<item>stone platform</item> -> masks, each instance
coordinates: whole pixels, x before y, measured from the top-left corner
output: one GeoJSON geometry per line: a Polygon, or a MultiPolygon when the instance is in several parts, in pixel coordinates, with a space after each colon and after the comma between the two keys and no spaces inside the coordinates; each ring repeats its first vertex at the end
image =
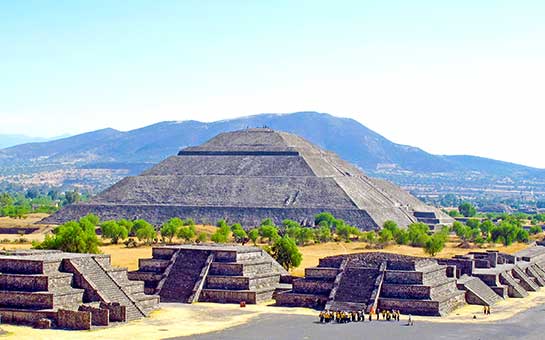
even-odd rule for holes
{"type": "Polygon", "coordinates": [[[0,314],[4,323],[21,324],[44,328],[89,329],[93,326],[107,326],[111,322],[123,322],[147,316],[149,312],[156,308],[159,301],[158,297],[145,295],[143,282],[128,281],[126,269],[111,267],[109,255],[79,254],[54,251],[26,250],[13,252],[7,251],[0,251],[0,314]]]}
{"type": "Polygon", "coordinates": [[[420,315],[445,315],[465,303],[464,292],[459,290],[456,285],[456,279],[447,275],[447,266],[439,265],[435,260],[384,253],[362,253],[356,254],[327,257],[320,260],[318,267],[305,269],[305,278],[293,279],[293,290],[277,294],[276,299],[277,305],[290,306],[300,306],[335,310],[376,309],[399,309],[402,313],[420,315]]]}
{"type": "Polygon", "coordinates": [[[271,257],[263,250],[256,247],[229,245],[178,245],[174,246],[162,246],[154,247],[152,251],[152,259],[139,259],[139,269],[129,273],[129,279],[145,281],[145,293],[159,295],[162,302],[174,302],[189,303],[198,302],[239,303],[243,301],[250,304],[254,304],[271,299],[276,291],[281,289],[282,278],[289,277],[288,273],[271,257]]]}

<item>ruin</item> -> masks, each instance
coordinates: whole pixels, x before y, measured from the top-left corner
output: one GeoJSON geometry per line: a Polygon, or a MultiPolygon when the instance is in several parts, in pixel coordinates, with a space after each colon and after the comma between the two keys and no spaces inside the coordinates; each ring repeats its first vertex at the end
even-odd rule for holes
{"type": "Polygon", "coordinates": [[[304,278],[294,279],[292,290],[276,294],[276,304],[286,306],[297,306],[328,309],[333,310],[359,310],[364,309],[368,312],[373,309],[397,309],[406,314],[441,316],[447,314],[465,303],[465,293],[457,288],[456,279],[447,275],[447,266],[438,264],[434,259],[420,258],[380,252],[376,253],[365,253],[335,256],[320,259],[318,267],[306,268],[304,278]]]}
{"type": "Polygon", "coordinates": [[[392,220],[402,227],[418,221],[432,225],[451,223],[452,219],[438,209],[424,204],[402,189],[387,181],[368,177],[356,167],[346,162],[333,153],[322,149],[295,135],[265,128],[257,128],[219,134],[200,146],[188,147],[138,176],[125,178],[89,201],[68,206],[42,221],[55,224],[77,219],[89,213],[97,214],[103,220],[125,218],[132,219],[143,218],[157,225],[173,217],[190,218],[201,224],[214,224],[221,219],[248,227],[257,226],[263,218],[271,218],[278,225],[285,219],[292,219],[304,225],[313,225],[315,214],[326,211],[361,229],[377,229],[387,220],[392,220]]]}
{"type": "Polygon", "coordinates": [[[506,298],[523,298],[545,286],[545,242],[537,242],[537,244],[511,255],[490,250],[481,252],[473,252],[448,259],[421,258],[377,252],[334,256],[320,259],[318,267],[305,268],[305,278],[293,278],[292,289],[278,293],[275,298],[278,305],[308,307],[321,309],[342,310],[368,310],[372,307],[382,309],[397,309],[406,314],[443,316],[466,303],[487,306],[491,306],[506,298]]]}
{"type": "Polygon", "coordinates": [[[157,246],[152,249],[152,259],[139,259],[139,270],[129,272],[129,279],[145,281],[145,293],[159,295],[162,302],[173,302],[188,303],[199,302],[238,303],[242,301],[250,304],[254,304],[272,299],[275,293],[285,288],[285,282],[289,282],[290,275],[273,258],[260,248],[256,247],[229,245],[208,245],[199,245],[157,246]]]}
{"type": "Polygon", "coordinates": [[[86,330],[96,326],[107,326],[113,322],[126,322],[144,317],[157,307],[159,300],[157,296],[144,294],[144,282],[128,281],[126,268],[111,267],[109,255],[64,253],[59,251],[33,250],[23,251],[0,251],[0,315],[3,323],[30,325],[39,328],[58,328],[86,330]]]}

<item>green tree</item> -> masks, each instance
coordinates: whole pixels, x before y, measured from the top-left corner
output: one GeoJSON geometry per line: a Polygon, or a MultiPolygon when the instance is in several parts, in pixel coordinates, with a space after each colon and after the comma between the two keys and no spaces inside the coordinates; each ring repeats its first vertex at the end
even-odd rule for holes
{"type": "Polygon", "coordinates": [[[390,229],[381,229],[379,233],[379,242],[382,243],[387,243],[389,242],[393,239],[393,235],[390,229]]]}
{"type": "Polygon", "coordinates": [[[109,220],[111,221],[106,221],[102,223],[101,228],[102,236],[106,238],[110,238],[113,245],[118,243],[120,239],[126,239],[128,236],[128,231],[124,226],[120,225],[114,220],[109,220]]]}
{"type": "Polygon", "coordinates": [[[77,191],[73,190],[75,191],[69,191],[65,192],[65,201],[67,205],[73,204],[79,202],[81,198],[80,194],[77,191]]]}
{"type": "Polygon", "coordinates": [[[152,241],[156,238],[157,234],[155,229],[151,224],[147,223],[141,227],[136,230],[136,237],[141,241],[145,241],[146,245],[151,245],[152,241]]]}
{"type": "Polygon", "coordinates": [[[433,235],[427,239],[424,245],[424,251],[431,256],[434,257],[441,251],[444,249],[445,243],[446,241],[444,236],[439,233],[433,235]]]}
{"type": "Polygon", "coordinates": [[[194,220],[190,218],[186,218],[188,219],[183,220],[183,225],[186,226],[195,226],[196,224],[194,220]]]}
{"type": "Polygon", "coordinates": [[[269,225],[263,225],[257,230],[259,230],[259,234],[262,239],[262,240],[267,239],[267,243],[271,244],[272,243],[278,238],[279,238],[278,230],[275,226],[269,225]]]}
{"type": "Polygon", "coordinates": [[[534,225],[530,228],[529,232],[533,235],[538,234],[542,232],[542,227],[538,225],[534,225]]]}
{"type": "Polygon", "coordinates": [[[267,219],[263,219],[260,225],[261,226],[275,226],[275,225],[271,218],[265,218],[267,219]]]}
{"type": "Polygon", "coordinates": [[[324,222],[330,227],[332,227],[335,220],[335,217],[330,213],[327,212],[323,212],[316,215],[315,216],[315,225],[319,225],[323,222],[324,222]]]}
{"type": "Polygon", "coordinates": [[[203,243],[207,241],[208,237],[206,233],[202,232],[198,234],[196,242],[199,243],[203,243]]]}
{"type": "Polygon", "coordinates": [[[131,229],[131,234],[134,236],[136,236],[139,229],[144,228],[148,228],[153,226],[150,223],[143,219],[138,219],[134,221],[133,220],[133,225],[131,229]]]}
{"type": "Polygon", "coordinates": [[[383,225],[383,229],[389,230],[393,236],[399,228],[396,222],[395,222],[391,220],[386,220],[383,225]]]}
{"type": "Polygon", "coordinates": [[[330,229],[328,226],[320,226],[316,231],[315,240],[317,240],[319,242],[324,243],[329,242],[332,238],[331,230],[330,229]]]}
{"type": "Polygon", "coordinates": [[[257,228],[253,228],[255,229],[251,229],[248,234],[249,238],[253,243],[255,245],[257,244],[257,240],[259,236],[259,232],[257,228]]]}
{"type": "Polygon", "coordinates": [[[338,224],[336,227],[336,233],[338,237],[342,240],[346,242],[350,242],[350,239],[352,235],[357,236],[361,235],[358,229],[352,226],[342,223],[343,224],[338,224]]]}
{"type": "Polygon", "coordinates": [[[125,227],[125,228],[129,234],[131,233],[133,226],[133,222],[126,219],[119,219],[117,222],[119,225],[125,227]]]}
{"type": "Polygon", "coordinates": [[[178,230],[184,225],[183,221],[179,218],[171,218],[171,219],[164,223],[161,228],[160,231],[162,237],[166,239],[168,239],[168,243],[172,243],[173,238],[178,234],[178,230]]]}
{"type": "Polygon", "coordinates": [[[95,231],[95,226],[87,220],[79,221],[80,222],[71,221],[59,226],[54,229],[54,234],[46,236],[44,241],[40,243],[34,242],[32,246],[36,249],[57,249],[65,252],[82,253],[99,253],[98,247],[99,241],[95,231]]]}
{"type": "MultiPolygon", "coordinates": [[[[177,233],[177,237],[184,240],[185,242],[189,242],[191,239],[195,237],[196,233],[196,231],[195,226],[191,225],[187,225],[189,226],[183,226],[178,229],[177,233]]],[[[204,236],[206,237],[206,233],[204,236]]],[[[206,241],[206,238],[205,239],[204,241],[206,241]]]]}
{"type": "Polygon", "coordinates": [[[215,233],[211,236],[211,240],[216,243],[227,243],[230,235],[231,231],[230,227],[225,223],[225,221],[221,220],[218,224],[218,228],[215,233]],[[220,223],[220,222],[224,222],[224,223],[220,223]]]}
{"type": "Polygon", "coordinates": [[[410,240],[409,238],[409,234],[406,230],[402,229],[399,229],[394,235],[394,239],[397,244],[401,245],[405,245],[409,244],[410,240]]]}
{"type": "Polygon", "coordinates": [[[271,248],[271,254],[274,259],[287,270],[291,268],[297,267],[301,264],[302,260],[302,255],[299,250],[294,240],[292,240],[289,236],[285,235],[284,237],[276,239],[271,248]]]}
{"type": "Polygon", "coordinates": [[[248,236],[245,230],[244,230],[240,224],[236,223],[231,226],[231,229],[235,242],[244,244],[248,239],[248,236]]]}
{"type": "Polygon", "coordinates": [[[466,217],[472,217],[476,215],[476,209],[471,203],[467,202],[463,202],[463,203],[459,205],[458,209],[461,214],[466,217]]]}
{"type": "Polygon", "coordinates": [[[413,223],[408,226],[408,230],[409,240],[410,245],[416,247],[423,247],[429,238],[428,231],[429,233],[429,226],[426,224],[418,222],[419,223],[413,223]]]}

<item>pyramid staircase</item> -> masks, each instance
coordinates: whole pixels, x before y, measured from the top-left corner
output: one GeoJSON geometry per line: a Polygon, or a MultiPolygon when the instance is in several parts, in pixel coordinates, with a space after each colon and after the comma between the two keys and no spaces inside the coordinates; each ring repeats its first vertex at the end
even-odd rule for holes
{"type": "Polygon", "coordinates": [[[466,300],[468,303],[481,305],[486,306],[491,306],[495,304],[503,299],[497,294],[487,285],[479,278],[466,275],[463,275],[457,282],[458,288],[462,290],[466,291],[466,300]]]}

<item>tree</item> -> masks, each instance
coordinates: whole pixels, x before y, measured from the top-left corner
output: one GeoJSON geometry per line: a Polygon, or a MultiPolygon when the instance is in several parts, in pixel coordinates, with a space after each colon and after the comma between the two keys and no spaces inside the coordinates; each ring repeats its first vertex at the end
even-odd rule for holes
{"type": "Polygon", "coordinates": [[[152,241],[156,238],[156,231],[154,227],[151,224],[147,223],[141,227],[136,230],[136,237],[141,241],[145,241],[146,245],[151,245],[152,241]]]}
{"type": "MultiPolygon", "coordinates": [[[[196,231],[195,226],[191,225],[187,225],[189,226],[183,226],[178,229],[177,233],[177,237],[184,240],[185,242],[189,242],[196,235],[196,231]]],[[[204,234],[205,238],[204,241],[206,241],[206,234],[204,234]]],[[[198,235],[200,236],[202,233],[198,235]]]]}
{"type": "Polygon", "coordinates": [[[260,225],[261,226],[275,226],[275,225],[271,218],[265,218],[267,219],[263,219],[260,225]]]}
{"type": "Polygon", "coordinates": [[[202,232],[198,234],[196,242],[198,243],[202,243],[206,242],[208,238],[206,233],[202,232]]]}
{"type": "MultiPolygon", "coordinates": [[[[352,235],[357,236],[361,235],[358,229],[354,227],[344,223],[344,221],[341,223],[337,223],[335,230],[340,239],[345,241],[346,242],[350,242],[350,239],[352,235]]],[[[340,220],[335,220],[338,221],[340,220]]]]}
{"type": "Polygon", "coordinates": [[[314,240],[314,232],[313,230],[309,228],[305,228],[301,227],[299,232],[295,241],[296,241],[297,245],[301,245],[302,246],[314,240]]]}
{"type": "Polygon", "coordinates": [[[93,214],[90,213],[81,218],[80,221],[81,222],[82,220],[86,220],[94,226],[96,226],[100,224],[100,219],[97,215],[93,214]]]}
{"type": "Polygon", "coordinates": [[[224,220],[220,220],[217,225],[218,225],[218,228],[215,233],[211,236],[211,240],[216,243],[227,243],[231,230],[230,228],[224,220]]]}
{"type": "Polygon", "coordinates": [[[297,267],[301,264],[302,260],[302,255],[299,250],[294,240],[292,240],[289,236],[285,235],[284,237],[277,239],[274,243],[271,248],[271,254],[274,259],[287,270],[291,268],[297,267]]]}
{"type": "Polygon", "coordinates": [[[444,236],[439,233],[437,233],[428,238],[424,245],[424,251],[431,256],[434,257],[441,251],[443,250],[446,241],[444,236]]]}
{"type": "Polygon", "coordinates": [[[89,220],[83,219],[78,222],[74,221],[68,222],[55,228],[52,236],[47,234],[44,241],[40,243],[33,243],[33,248],[40,249],[56,249],[67,252],[82,253],[99,253],[98,247],[99,241],[95,231],[95,227],[89,220]]]}
{"type": "Polygon", "coordinates": [[[231,226],[231,229],[235,242],[245,244],[243,243],[247,242],[248,236],[245,230],[244,230],[240,224],[236,223],[231,226]]]}
{"type": "Polygon", "coordinates": [[[133,222],[126,219],[121,219],[116,222],[121,226],[125,227],[128,233],[128,234],[132,234],[131,233],[133,226],[133,222]]]}
{"type": "Polygon", "coordinates": [[[383,229],[385,229],[390,231],[392,235],[395,234],[395,233],[399,228],[396,222],[395,222],[391,220],[386,220],[383,225],[383,229]]]}
{"type": "Polygon", "coordinates": [[[254,246],[257,244],[257,240],[259,236],[259,232],[258,229],[254,228],[255,229],[251,229],[248,234],[250,240],[253,242],[254,246]]]}
{"type": "Polygon", "coordinates": [[[172,240],[178,233],[179,228],[183,226],[183,221],[179,218],[171,218],[171,219],[164,223],[161,228],[160,231],[162,237],[164,238],[168,238],[168,243],[172,243],[172,240]]]}
{"type": "Polygon", "coordinates": [[[133,225],[131,230],[131,234],[135,236],[136,236],[139,229],[144,228],[148,228],[152,225],[150,223],[143,219],[138,219],[133,222],[133,225]]]}
{"type": "Polygon", "coordinates": [[[465,203],[460,204],[458,208],[459,211],[463,216],[468,217],[472,217],[476,215],[476,209],[472,204],[468,202],[463,202],[465,203]]]}
{"type": "Polygon", "coordinates": [[[81,198],[80,194],[77,191],[73,190],[75,191],[69,191],[65,192],[65,200],[67,205],[73,204],[79,202],[81,198]]]}
{"type": "Polygon", "coordinates": [[[330,228],[327,226],[321,226],[316,230],[315,235],[315,240],[322,243],[329,242],[332,238],[332,236],[330,228]]]}
{"type": "Polygon", "coordinates": [[[386,243],[390,242],[393,238],[393,235],[390,229],[381,229],[379,233],[379,242],[382,243],[386,243]]]}
{"type": "Polygon", "coordinates": [[[413,223],[408,226],[408,230],[409,242],[411,246],[418,247],[423,247],[429,238],[428,231],[429,233],[429,226],[426,224],[418,222],[420,223],[413,223]]]}
{"type": "Polygon", "coordinates": [[[533,235],[541,233],[543,231],[541,226],[537,225],[535,225],[531,227],[529,231],[531,235],[532,234],[533,235]]]}
{"type": "Polygon", "coordinates": [[[375,243],[377,239],[377,235],[375,231],[369,231],[364,234],[365,241],[371,245],[375,243]]]}
{"type": "Polygon", "coordinates": [[[399,229],[394,235],[394,239],[397,244],[401,245],[405,245],[409,244],[409,234],[406,230],[402,229],[399,229]]]}
{"type": "Polygon", "coordinates": [[[263,241],[263,239],[267,239],[267,242],[270,244],[275,241],[279,237],[278,230],[275,226],[269,225],[262,225],[259,229],[259,234],[263,241]]]}
{"type": "Polygon", "coordinates": [[[109,220],[111,221],[106,221],[102,223],[101,228],[102,236],[106,238],[110,238],[113,245],[118,243],[120,239],[126,239],[128,236],[128,231],[124,226],[120,225],[114,220],[109,220]]]}
{"type": "Polygon", "coordinates": [[[331,213],[325,212],[323,212],[316,215],[315,216],[315,225],[319,225],[323,222],[324,222],[330,227],[334,226],[333,225],[333,220],[334,222],[335,218],[331,213]]]}
{"type": "Polygon", "coordinates": [[[14,201],[12,197],[8,193],[4,193],[0,195],[0,208],[5,208],[14,204],[14,201]]]}
{"type": "Polygon", "coordinates": [[[183,220],[183,225],[186,226],[194,226],[196,225],[194,220],[190,218],[186,218],[188,219],[183,220]]]}

